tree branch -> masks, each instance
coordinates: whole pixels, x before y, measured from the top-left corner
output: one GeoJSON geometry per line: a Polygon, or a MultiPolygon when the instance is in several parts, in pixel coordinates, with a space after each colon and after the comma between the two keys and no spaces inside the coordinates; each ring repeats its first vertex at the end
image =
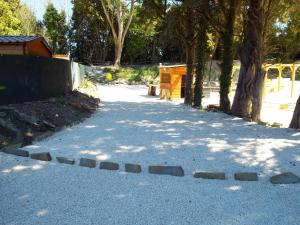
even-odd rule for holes
{"type": "Polygon", "coordinates": [[[105,5],[105,0],[100,0],[101,2],[102,7],[105,15],[110,27],[111,27],[112,31],[112,32],[114,39],[117,39],[117,35],[111,19],[105,5]]]}
{"type": "Polygon", "coordinates": [[[130,25],[133,17],[133,13],[134,5],[135,1],[133,0],[131,0],[131,5],[129,14],[129,18],[125,27],[122,37],[122,43],[124,43],[124,40],[130,25]]]}

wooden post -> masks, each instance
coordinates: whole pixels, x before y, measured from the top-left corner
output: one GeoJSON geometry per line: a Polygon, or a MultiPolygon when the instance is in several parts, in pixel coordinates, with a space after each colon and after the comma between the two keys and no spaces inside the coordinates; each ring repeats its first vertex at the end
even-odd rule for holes
{"type": "Polygon", "coordinates": [[[295,78],[296,74],[296,69],[297,69],[295,64],[293,64],[292,68],[291,83],[291,97],[293,97],[294,93],[295,78]]]}
{"type": "Polygon", "coordinates": [[[282,74],[282,66],[281,64],[278,68],[279,73],[278,80],[278,94],[280,91],[281,80],[282,74]]]}
{"type": "Polygon", "coordinates": [[[265,99],[267,94],[267,82],[268,78],[267,77],[268,73],[268,69],[265,69],[265,74],[263,88],[263,99],[265,99]]]}

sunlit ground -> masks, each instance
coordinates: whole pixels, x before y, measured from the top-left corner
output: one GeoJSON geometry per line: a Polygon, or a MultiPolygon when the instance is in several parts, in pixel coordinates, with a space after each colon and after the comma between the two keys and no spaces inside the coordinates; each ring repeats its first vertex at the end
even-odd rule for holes
{"type": "Polygon", "coordinates": [[[47,139],[25,148],[31,152],[40,152],[49,151],[53,157],[62,156],[77,159],[74,166],[59,164],[55,159],[50,162],[40,162],[29,158],[15,157],[0,152],[0,224],[30,225],[35,224],[119,224],[132,225],[149,224],[162,225],[169,224],[182,225],[186,224],[229,225],[298,225],[300,220],[300,184],[280,185],[272,185],[269,180],[270,176],[287,171],[300,175],[300,133],[290,129],[279,129],[262,126],[220,113],[206,112],[191,108],[178,103],[161,100],[157,97],[149,97],[145,86],[99,86],[102,104],[100,108],[93,116],[82,123],[64,130],[47,139]],[[185,172],[185,177],[177,177],[153,175],[148,173],[147,166],[157,164],[182,166],[185,172]],[[226,173],[226,181],[194,179],[192,174],[196,170],[226,173]],[[259,182],[241,182],[233,179],[234,172],[258,172],[259,182]],[[99,169],[99,162],[105,160],[120,163],[120,171],[105,171],[99,169]],[[131,174],[124,172],[124,163],[139,163],[142,167],[142,174],[131,174]],[[77,163],[81,157],[97,159],[97,167],[93,169],[80,167],[77,163]]]}
{"type": "MultiPolygon", "coordinates": [[[[283,125],[282,127],[289,127],[290,122],[292,118],[294,109],[298,98],[300,93],[300,81],[296,81],[295,84],[293,96],[291,96],[291,86],[289,78],[282,78],[280,91],[278,92],[278,79],[268,80],[267,92],[266,96],[263,100],[261,115],[261,120],[271,124],[275,123],[279,123],[283,125]]],[[[211,104],[219,104],[219,92],[213,92],[210,94],[210,98],[204,98],[204,106],[211,104]]],[[[231,103],[233,102],[234,93],[233,91],[231,97],[230,95],[231,103]]]]}

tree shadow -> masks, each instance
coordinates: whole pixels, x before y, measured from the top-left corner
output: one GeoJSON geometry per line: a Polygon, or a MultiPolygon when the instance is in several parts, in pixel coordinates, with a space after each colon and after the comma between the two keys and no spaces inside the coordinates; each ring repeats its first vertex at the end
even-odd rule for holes
{"type": "Polygon", "coordinates": [[[52,155],[76,158],[86,157],[101,160],[108,160],[122,163],[126,162],[139,163],[144,165],[155,164],[181,165],[189,174],[196,170],[221,171],[230,173],[241,171],[253,171],[261,174],[268,175],[284,171],[289,171],[300,174],[300,146],[299,135],[290,129],[277,129],[265,127],[220,113],[214,113],[201,111],[182,105],[150,98],[149,102],[133,102],[119,101],[103,102],[104,106],[97,114],[80,124],[56,134],[51,138],[26,148],[31,152],[50,151],[52,155]]]}

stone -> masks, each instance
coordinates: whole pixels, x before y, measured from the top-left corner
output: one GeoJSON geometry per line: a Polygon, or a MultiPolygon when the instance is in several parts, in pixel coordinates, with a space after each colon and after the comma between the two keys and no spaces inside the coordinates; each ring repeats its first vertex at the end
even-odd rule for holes
{"type": "Polygon", "coordinates": [[[126,163],[125,166],[125,170],[126,172],[135,173],[140,173],[141,171],[141,166],[137,164],[130,164],[126,163]]]}
{"type": "Polygon", "coordinates": [[[56,157],[57,161],[60,163],[72,165],[76,164],[75,163],[75,159],[71,159],[63,157],[56,157]]]}
{"type": "Polygon", "coordinates": [[[29,152],[24,150],[17,149],[13,149],[7,148],[9,149],[3,149],[3,153],[4,152],[8,154],[12,154],[17,156],[28,157],[29,157],[29,152]]]}
{"type": "Polygon", "coordinates": [[[52,158],[49,152],[44,152],[40,153],[33,153],[29,156],[33,159],[44,161],[51,161],[52,159],[52,158]]]}
{"type": "Polygon", "coordinates": [[[220,111],[220,106],[215,104],[209,104],[207,107],[207,111],[212,112],[216,112],[220,111]]]}
{"type": "Polygon", "coordinates": [[[55,125],[48,121],[44,120],[43,119],[43,124],[47,127],[51,129],[55,129],[57,127],[55,125]]]}
{"type": "Polygon", "coordinates": [[[80,161],[79,165],[83,167],[95,168],[96,166],[96,160],[84,158],[81,158],[80,161]]]}
{"type": "Polygon", "coordinates": [[[211,179],[216,179],[225,180],[225,173],[221,172],[195,172],[194,175],[195,178],[211,179]]]}
{"type": "Polygon", "coordinates": [[[283,126],[281,123],[275,122],[272,124],[271,123],[271,127],[276,128],[282,128],[283,126]]]}
{"type": "Polygon", "coordinates": [[[148,169],[149,173],[154,174],[167,175],[176,176],[180,176],[180,177],[184,176],[184,172],[182,168],[183,167],[177,166],[149,166],[148,169]]]}
{"type": "Polygon", "coordinates": [[[252,122],[252,119],[248,117],[245,117],[242,119],[248,122],[252,122]]]}
{"type": "Polygon", "coordinates": [[[273,184],[287,184],[300,183],[300,178],[296,175],[290,172],[287,172],[273,176],[270,178],[270,182],[273,184]]]}
{"type": "Polygon", "coordinates": [[[26,133],[23,138],[23,140],[21,146],[22,147],[29,146],[27,145],[32,145],[33,141],[33,138],[34,136],[32,132],[26,132],[26,133]]]}
{"type": "Polygon", "coordinates": [[[0,117],[6,117],[7,115],[8,114],[2,111],[0,113],[0,117]]]}
{"type": "Polygon", "coordinates": [[[267,123],[260,120],[256,123],[258,123],[258,125],[265,126],[269,125],[267,123]]]}
{"type": "Polygon", "coordinates": [[[18,140],[22,140],[22,136],[20,132],[17,127],[8,120],[5,120],[1,118],[0,119],[0,131],[1,135],[8,137],[12,137],[18,141],[18,140]]]}
{"type": "Polygon", "coordinates": [[[234,174],[235,180],[244,181],[258,181],[258,177],[257,173],[251,172],[244,172],[242,173],[236,173],[234,174]]]}
{"type": "Polygon", "coordinates": [[[119,164],[111,162],[100,162],[100,167],[99,167],[100,169],[113,170],[118,170],[119,168],[119,164]]]}

